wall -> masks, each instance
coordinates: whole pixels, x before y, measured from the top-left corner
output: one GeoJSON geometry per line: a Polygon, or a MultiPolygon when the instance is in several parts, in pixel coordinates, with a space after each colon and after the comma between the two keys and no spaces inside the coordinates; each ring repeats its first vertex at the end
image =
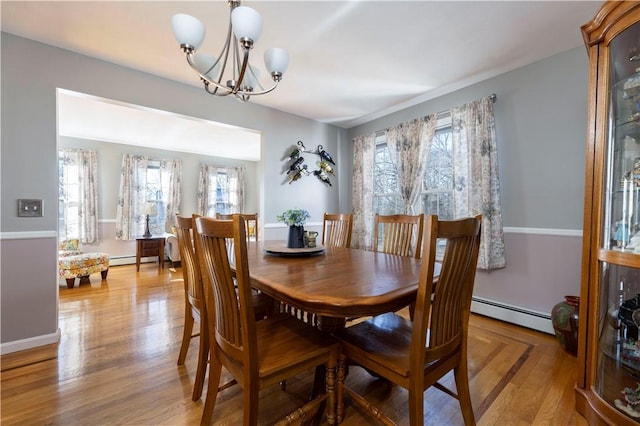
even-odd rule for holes
{"type": "Polygon", "coordinates": [[[414,118],[442,111],[494,93],[498,96],[494,106],[498,149],[507,268],[491,272],[479,272],[474,291],[474,310],[532,327],[552,331],[548,318],[551,308],[567,294],[579,295],[581,237],[585,163],[588,75],[588,58],[584,48],[577,48],[535,63],[350,129],[349,138],[383,129],[414,118]]]}
{"type": "Polygon", "coordinates": [[[341,175],[336,177],[334,186],[329,189],[310,177],[293,185],[283,183],[283,154],[300,139],[310,146],[321,144],[330,152],[344,152],[347,139],[345,130],[249,103],[244,104],[231,99],[210,97],[200,89],[5,33],[1,33],[1,153],[0,186],[2,197],[0,208],[0,251],[2,258],[0,277],[0,340],[2,353],[54,342],[58,332],[57,314],[56,243],[57,170],[56,89],[60,88],[129,103],[262,131],[262,161],[256,165],[258,209],[266,224],[275,221],[275,216],[285,209],[297,206],[309,209],[313,220],[320,220],[323,211],[340,211],[345,189],[341,175]],[[18,218],[16,212],[17,200],[21,198],[43,199],[45,216],[39,218],[18,218]],[[38,259],[38,267],[34,268],[33,259],[38,259]]]}

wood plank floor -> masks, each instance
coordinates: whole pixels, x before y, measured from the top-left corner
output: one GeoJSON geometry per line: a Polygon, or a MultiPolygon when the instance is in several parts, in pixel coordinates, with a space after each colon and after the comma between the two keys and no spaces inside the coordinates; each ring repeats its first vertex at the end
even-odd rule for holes
{"type": "MultiPolygon", "coordinates": [[[[5,425],[178,425],[199,424],[204,401],[190,401],[195,371],[197,346],[194,338],[184,367],[176,365],[184,317],[184,295],[181,268],[160,271],[156,263],[142,264],[137,274],[133,265],[111,267],[107,281],[101,281],[98,274],[91,276],[91,284],[69,289],[61,282],[59,310],[61,343],[1,356],[1,424],[5,425]]],[[[574,411],[574,385],[577,359],[564,353],[551,336],[475,315],[470,321],[469,360],[471,396],[478,425],[586,425],[586,421],[574,411]]],[[[400,425],[408,424],[407,391],[375,379],[359,368],[352,368],[347,380],[351,387],[371,400],[400,425]]],[[[310,373],[288,380],[286,392],[275,386],[261,392],[259,424],[270,424],[302,403],[307,394],[312,378],[310,373]]],[[[463,425],[457,401],[434,389],[425,391],[425,425],[463,425]]],[[[241,389],[235,386],[219,394],[213,419],[215,425],[241,425],[242,400],[241,389]]],[[[347,400],[344,426],[372,424],[372,420],[347,400]]],[[[453,377],[447,377],[446,385],[453,385],[453,377]]]]}

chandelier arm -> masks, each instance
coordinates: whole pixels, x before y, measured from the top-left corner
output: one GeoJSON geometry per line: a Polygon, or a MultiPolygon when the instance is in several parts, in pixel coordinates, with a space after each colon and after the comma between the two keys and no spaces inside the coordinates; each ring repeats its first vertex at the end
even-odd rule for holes
{"type": "Polygon", "coordinates": [[[241,83],[243,82],[249,60],[249,51],[248,49],[244,49],[244,53],[243,58],[241,69],[239,70],[239,74],[238,79],[234,88],[234,93],[236,93],[240,91],[241,83]]]}

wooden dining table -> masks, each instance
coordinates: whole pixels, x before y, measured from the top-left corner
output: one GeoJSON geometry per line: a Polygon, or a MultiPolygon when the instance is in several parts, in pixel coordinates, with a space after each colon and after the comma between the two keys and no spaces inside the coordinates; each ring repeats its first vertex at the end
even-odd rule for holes
{"type": "Polygon", "coordinates": [[[307,312],[318,316],[318,326],[321,330],[332,331],[344,327],[347,318],[375,315],[395,311],[411,304],[415,299],[418,287],[420,264],[419,259],[363,250],[337,247],[319,248],[317,253],[286,253],[272,254],[275,248],[282,248],[284,243],[280,241],[250,241],[247,248],[249,271],[252,287],[278,300],[307,312]]]}

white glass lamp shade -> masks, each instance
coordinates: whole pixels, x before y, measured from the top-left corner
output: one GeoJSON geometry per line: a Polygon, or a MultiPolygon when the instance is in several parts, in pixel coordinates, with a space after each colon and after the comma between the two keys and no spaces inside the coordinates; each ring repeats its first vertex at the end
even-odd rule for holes
{"type": "Polygon", "coordinates": [[[253,89],[257,88],[260,75],[260,71],[258,68],[249,65],[247,69],[243,78],[242,86],[246,87],[250,87],[253,89]]]}
{"type": "Polygon", "coordinates": [[[247,38],[252,40],[254,43],[257,42],[262,30],[262,16],[255,10],[246,6],[239,6],[232,10],[231,19],[233,31],[237,39],[247,38]]]}
{"type": "Polygon", "coordinates": [[[216,80],[218,76],[220,67],[220,63],[216,64],[216,58],[209,54],[203,53],[199,53],[194,56],[193,62],[196,68],[200,73],[200,74],[205,75],[211,79],[216,80]]]}
{"type": "Polygon", "coordinates": [[[192,46],[194,49],[198,49],[204,40],[205,32],[205,27],[202,22],[192,16],[185,14],[177,14],[172,17],[172,26],[174,35],[179,44],[192,46]]]}
{"type": "Polygon", "coordinates": [[[265,65],[268,71],[271,73],[278,72],[276,73],[284,74],[288,66],[289,60],[289,56],[287,52],[283,49],[279,48],[270,48],[266,50],[264,55],[265,65]]]}

